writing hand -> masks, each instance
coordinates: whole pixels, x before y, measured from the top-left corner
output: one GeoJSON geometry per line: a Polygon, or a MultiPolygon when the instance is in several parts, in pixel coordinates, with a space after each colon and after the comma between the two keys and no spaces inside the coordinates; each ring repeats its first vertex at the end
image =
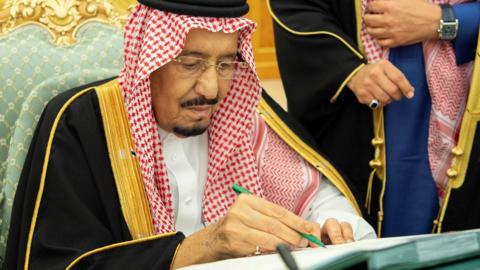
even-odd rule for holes
{"type": "Polygon", "coordinates": [[[236,201],[229,210],[226,216],[216,223],[211,225],[204,229],[187,237],[178,250],[175,262],[174,267],[186,266],[195,263],[214,261],[222,259],[252,255],[256,250],[257,245],[263,252],[275,251],[278,244],[283,243],[287,244],[292,248],[303,248],[308,246],[308,241],[297,232],[301,232],[320,236],[320,224],[305,220],[280,206],[258,197],[246,194],[242,194],[237,197],[236,201]]]}

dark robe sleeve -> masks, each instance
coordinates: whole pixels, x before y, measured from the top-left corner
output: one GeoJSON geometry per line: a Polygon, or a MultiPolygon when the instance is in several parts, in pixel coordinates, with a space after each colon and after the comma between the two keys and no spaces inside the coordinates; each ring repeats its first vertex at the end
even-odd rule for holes
{"type": "Polygon", "coordinates": [[[7,246],[6,269],[23,269],[27,251],[30,250],[29,269],[63,269],[72,264],[72,269],[169,269],[176,250],[184,237],[180,232],[133,241],[123,218],[109,160],[96,96],[93,91],[86,93],[69,106],[58,122],[51,148],[51,154],[46,158],[49,164],[42,191],[40,183],[46,148],[53,121],[66,100],[72,97],[73,91],[56,98],[48,105],[38,127],[27,158],[15,199],[10,233],[7,246]],[[30,228],[34,228],[31,249],[27,245],[30,228]],[[36,219],[32,218],[36,199],[40,202],[36,219]]]}
{"type": "MultiPolygon", "coordinates": [[[[366,106],[359,103],[353,93],[347,88],[340,87],[353,72],[365,62],[358,49],[357,40],[356,10],[353,0],[269,0],[274,23],[275,44],[280,71],[288,102],[288,112],[306,128],[314,138],[319,150],[345,175],[352,188],[356,188],[362,199],[367,193],[367,184],[371,170],[368,163],[374,155],[371,140],[373,136],[373,126],[372,111],[366,106]],[[341,90],[337,100],[332,102],[332,97],[341,90]]],[[[363,200],[359,200],[359,204],[363,205],[363,200]]]]}
{"type": "Polygon", "coordinates": [[[356,29],[355,12],[353,1],[325,0],[318,1],[302,0],[269,0],[274,18],[274,25],[275,43],[280,72],[287,96],[289,113],[291,113],[303,122],[311,122],[315,119],[336,112],[342,104],[335,104],[342,101],[344,92],[342,85],[353,71],[365,62],[356,45],[356,29]],[[339,92],[340,99],[331,104],[331,99],[339,92]]]}

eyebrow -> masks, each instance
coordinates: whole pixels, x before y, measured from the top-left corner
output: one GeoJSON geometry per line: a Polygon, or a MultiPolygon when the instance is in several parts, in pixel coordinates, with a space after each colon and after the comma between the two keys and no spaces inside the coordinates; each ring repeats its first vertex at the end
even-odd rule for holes
{"type": "MultiPolygon", "coordinates": [[[[201,52],[193,51],[184,51],[179,55],[184,56],[193,56],[203,58],[208,58],[211,56],[209,55],[201,52]]],[[[237,57],[238,53],[236,52],[230,52],[232,53],[227,53],[219,56],[218,58],[220,59],[225,58],[233,58],[237,57]]]]}

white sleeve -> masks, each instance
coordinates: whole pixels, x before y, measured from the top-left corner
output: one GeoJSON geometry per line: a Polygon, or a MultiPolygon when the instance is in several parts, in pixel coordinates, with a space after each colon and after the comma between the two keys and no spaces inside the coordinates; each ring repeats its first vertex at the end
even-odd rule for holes
{"type": "Polygon", "coordinates": [[[307,220],[316,221],[322,226],[328,218],[334,218],[341,222],[348,222],[352,227],[355,241],[357,240],[376,238],[375,230],[362,217],[358,215],[353,207],[337,188],[331,184],[325,177],[321,182],[318,190],[307,211],[306,215],[304,215],[307,220]]]}

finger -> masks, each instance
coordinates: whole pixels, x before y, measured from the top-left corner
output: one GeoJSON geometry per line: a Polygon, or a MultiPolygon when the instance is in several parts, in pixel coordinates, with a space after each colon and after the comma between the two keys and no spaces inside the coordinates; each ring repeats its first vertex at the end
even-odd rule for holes
{"type": "Polygon", "coordinates": [[[351,223],[345,222],[341,222],[340,224],[342,231],[343,236],[346,242],[353,242],[354,240],[353,234],[353,230],[350,224],[351,223]]]}
{"type": "MultiPolygon", "coordinates": [[[[389,104],[392,100],[392,98],[387,92],[382,89],[377,81],[370,83],[367,87],[367,89],[370,93],[372,97],[376,99],[380,102],[382,106],[389,104]]],[[[372,101],[370,100],[368,103],[369,103],[372,101]]]]}
{"type": "Polygon", "coordinates": [[[305,239],[297,232],[283,223],[276,219],[259,212],[254,209],[250,209],[250,211],[244,211],[241,217],[242,222],[247,226],[253,229],[261,231],[265,233],[270,234],[282,240],[286,243],[292,246],[297,247],[303,248],[308,245],[308,241],[305,239]]]}
{"type": "Polygon", "coordinates": [[[385,39],[389,38],[391,34],[388,32],[386,28],[374,27],[367,27],[366,30],[368,34],[377,39],[385,39]]]}
{"type": "Polygon", "coordinates": [[[356,97],[357,97],[358,102],[365,105],[369,105],[369,104],[374,98],[370,93],[370,92],[362,88],[354,92],[356,97]]]}
{"type": "Polygon", "coordinates": [[[382,47],[385,48],[393,48],[398,46],[399,44],[392,38],[376,38],[377,44],[382,47]]]}
{"type": "Polygon", "coordinates": [[[389,98],[396,100],[400,100],[403,96],[403,94],[400,90],[395,83],[393,83],[384,73],[384,75],[377,77],[376,80],[377,85],[386,93],[388,94],[389,98]]]}
{"type": "Polygon", "coordinates": [[[329,242],[335,245],[336,244],[341,244],[345,243],[345,239],[343,238],[342,229],[337,219],[329,218],[331,219],[327,219],[323,226],[322,231],[322,239],[324,235],[325,236],[331,241],[329,242]]]}
{"type": "Polygon", "coordinates": [[[387,60],[385,65],[384,63],[384,69],[386,74],[391,81],[396,84],[403,94],[405,96],[410,99],[411,98],[413,98],[414,94],[414,89],[413,87],[402,72],[392,64],[388,61],[387,60]]]}
{"type": "Polygon", "coordinates": [[[372,101],[374,99],[376,99],[370,94],[366,95],[365,95],[358,97],[357,98],[359,102],[360,103],[368,106],[372,101]]]}
{"type": "MultiPolygon", "coordinates": [[[[256,246],[258,246],[264,251],[273,251],[277,244],[284,243],[284,242],[273,235],[269,235],[253,228],[249,227],[241,222],[233,221],[228,216],[217,223],[213,224],[220,228],[215,229],[214,235],[212,238],[212,243],[219,241],[224,242],[220,251],[220,252],[226,258],[253,255],[256,250],[256,246]]],[[[207,229],[212,227],[208,225],[207,229]]]]}
{"type": "MultiPolygon", "coordinates": [[[[316,223],[315,224],[315,232],[313,233],[312,234],[317,237],[319,238],[317,239],[321,239],[321,229],[320,224],[316,223]]],[[[309,242],[308,246],[311,247],[319,247],[318,245],[312,242],[308,241],[309,242]]]]}
{"type": "Polygon", "coordinates": [[[385,21],[385,17],[381,14],[365,14],[363,17],[363,21],[367,27],[383,27],[386,25],[385,21]]]}
{"type": "Polygon", "coordinates": [[[271,217],[278,220],[290,228],[298,232],[308,233],[311,234],[315,233],[315,223],[306,220],[298,216],[284,208],[280,206],[263,199],[255,196],[250,196],[255,199],[249,201],[251,207],[259,212],[263,214],[271,217]]]}
{"type": "Polygon", "coordinates": [[[388,11],[388,2],[384,1],[372,1],[370,2],[369,2],[366,9],[366,13],[381,14],[382,14],[388,11]]]}
{"type": "Polygon", "coordinates": [[[279,238],[274,235],[269,234],[262,231],[250,228],[245,231],[249,231],[243,242],[239,247],[243,255],[249,255],[253,254],[256,250],[256,246],[258,246],[262,252],[271,252],[276,250],[276,246],[280,244],[286,244],[286,242],[279,238]]]}

